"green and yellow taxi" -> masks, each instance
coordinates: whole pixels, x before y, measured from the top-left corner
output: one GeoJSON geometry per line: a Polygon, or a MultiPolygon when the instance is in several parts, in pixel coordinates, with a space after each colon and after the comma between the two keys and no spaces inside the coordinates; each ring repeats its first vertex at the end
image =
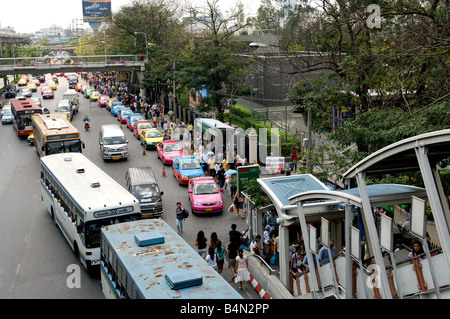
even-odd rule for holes
{"type": "Polygon", "coordinates": [[[28,79],[24,77],[23,77],[19,79],[18,84],[20,86],[26,86],[28,82],[28,79]]]}
{"type": "Polygon", "coordinates": [[[90,94],[89,98],[91,102],[92,101],[97,102],[100,96],[100,93],[96,91],[92,91],[90,94]]]}
{"type": "Polygon", "coordinates": [[[149,148],[156,148],[157,144],[163,141],[163,136],[158,130],[158,129],[153,128],[155,129],[151,129],[143,130],[140,134],[140,139],[141,145],[144,145],[146,149],[149,148]]]}
{"type": "Polygon", "coordinates": [[[33,92],[37,92],[37,87],[35,83],[31,82],[27,84],[27,88],[29,89],[33,92]]]}
{"type": "Polygon", "coordinates": [[[111,106],[112,106],[114,102],[118,101],[119,100],[115,98],[111,98],[107,100],[106,104],[106,108],[109,112],[111,108],[111,106]]]}

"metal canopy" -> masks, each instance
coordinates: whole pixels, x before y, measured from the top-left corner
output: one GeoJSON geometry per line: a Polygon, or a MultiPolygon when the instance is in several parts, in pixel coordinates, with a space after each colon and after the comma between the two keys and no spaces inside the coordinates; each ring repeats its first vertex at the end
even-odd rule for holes
{"type": "Polygon", "coordinates": [[[426,146],[428,150],[428,157],[431,165],[435,165],[442,160],[448,158],[450,146],[450,129],[421,134],[392,144],[370,155],[345,172],[344,179],[353,178],[359,171],[365,171],[366,175],[387,174],[391,172],[419,171],[420,169],[415,150],[418,146],[426,146]]]}
{"type": "MultiPolygon", "coordinates": [[[[367,185],[367,190],[370,202],[372,206],[388,205],[395,204],[403,204],[411,202],[411,196],[415,196],[421,198],[426,198],[426,189],[413,186],[391,184],[367,185]]],[[[359,188],[352,188],[352,189],[337,191],[333,190],[321,191],[308,191],[300,193],[290,197],[289,200],[293,202],[303,201],[301,202],[316,200],[329,200],[338,201],[360,207],[363,205],[360,196],[359,188]]],[[[322,202],[322,205],[330,205],[330,202],[322,202]]]]}
{"type": "MultiPolygon", "coordinates": [[[[303,174],[299,175],[296,175],[262,178],[257,179],[258,182],[271,199],[277,211],[280,218],[287,219],[295,218],[297,216],[295,203],[291,202],[289,198],[296,194],[312,190],[315,191],[325,191],[330,189],[328,187],[314,176],[310,174],[303,174]]],[[[321,203],[315,203],[310,205],[313,207],[322,207],[321,203]]],[[[330,204],[339,204],[339,202],[334,202],[330,204]]]]}

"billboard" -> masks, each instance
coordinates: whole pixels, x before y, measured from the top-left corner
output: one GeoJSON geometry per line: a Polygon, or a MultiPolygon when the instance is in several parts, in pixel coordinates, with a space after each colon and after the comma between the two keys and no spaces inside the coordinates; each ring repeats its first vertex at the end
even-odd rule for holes
{"type": "Polygon", "coordinates": [[[245,166],[238,166],[237,169],[238,189],[237,189],[239,197],[243,197],[242,196],[241,192],[246,190],[246,185],[243,183],[253,180],[257,180],[259,177],[259,165],[249,165],[245,166]]]}
{"type": "Polygon", "coordinates": [[[83,15],[83,19],[85,22],[90,21],[98,21],[105,20],[111,17],[111,0],[82,0],[83,15]]]}

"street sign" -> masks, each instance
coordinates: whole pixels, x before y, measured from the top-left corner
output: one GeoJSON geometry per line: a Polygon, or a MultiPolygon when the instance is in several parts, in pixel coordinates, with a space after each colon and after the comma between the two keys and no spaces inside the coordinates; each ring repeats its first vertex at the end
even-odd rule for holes
{"type": "Polygon", "coordinates": [[[248,165],[246,166],[238,166],[237,169],[237,176],[238,196],[240,197],[242,196],[241,191],[245,191],[246,187],[244,183],[249,181],[258,179],[259,177],[259,165],[248,165]]]}

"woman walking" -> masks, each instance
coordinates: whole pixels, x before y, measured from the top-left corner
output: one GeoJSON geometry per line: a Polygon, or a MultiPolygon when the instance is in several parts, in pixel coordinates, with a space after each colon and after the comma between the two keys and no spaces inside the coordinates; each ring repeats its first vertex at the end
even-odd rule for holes
{"type": "Polygon", "coordinates": [[[222,242],[220,241],[219,241],[216,246],[215,251],[217,254],[219,258],[218,259],[217,265],[218,267],[218,272],[222,277],[223,275],[223,269],[225,257],[226,250],[225,247],[222,246],[222,242]]]}
{"type": "Polygon", "coordinates": [[[208,263],[208,265],[218,272],[218,255],[215,251],[213,247],[209,247],[208,254],[205,259],[208,263]]]}
{"type": "Polygon", "coordinates": [[[207,239],[205,236],[203,231],[201,230],[200,230],[197,235],[196,241],[195,242],[195,246],[197,246],[197,250],[200,256],[204,259],[206,258],[207,246],[207,239]]]}
{"type": "Polygon", "coordinates": [[[243,255],[243,250],[241,247],[238,252],[238,256],[236,258],[236,271],[237,275],[235,281],[240,283],[240,289],[247,288],[246,286],[246,282],[251,280],[250,279],[250,274],[248,270],[248,261],[247,256],[243,255]]]}

